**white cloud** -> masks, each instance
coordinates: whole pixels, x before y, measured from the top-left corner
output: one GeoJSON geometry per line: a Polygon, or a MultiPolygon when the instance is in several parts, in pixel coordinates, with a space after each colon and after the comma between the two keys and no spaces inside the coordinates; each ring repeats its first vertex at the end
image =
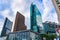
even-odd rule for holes
{"type": "MultiPolygon", "coordinates": [[[[9,9],[6,9],[2,11],[1,12],[0,16],[1,14],[4,18],[7,17],[12,21],[13,21],[13,24],[14,24],[16,12],[18,11],[23,14],[26,18],[25,21],[25,23],[29,29],[30,25],[30,4],[35,0],[12,0],[11,5],[9,9]],[[10,17],[9,12],[12,12],[10,10],[10,8],[13,12],[13,16],[11,16],[10,17]]],[[[9,4],[8,3],[6,0],[4,3],[4,0],[3,1],[3,5],[5,3],[9,4]]],[[[3,22],[1,21],[1,23],[5,23],[3,22]]],[[[0,25],[0,26],[4,26],[2,25],[0,25]]],[[[15,25],[13,25],[13,26],[14,26],[15,25]]],[[[12,13],[11,13],[11,14],[12,14],[12,13]]]]}
{"type": "Polygon", "coordinates": [[[49,10],[49,6],[47,6],[47,1],[45,0],[43,0],[43,2],[45,9],[43,11],[43,15],[42,16],[43,22],[46,21],[46,15],[48,14],[49,10]]]}
{"type": "Polygon", "coordinates": [[[0,12],[2,13],[0,15],[2,15],[5,19],[6,17],[12,21],[13,21],[14,15],[12,19],[12,16],[9,15],[10,10],[8,9],[5,10],[0,12]]]}
{"type": "MultiPolygon", "coordinates": [[[[25,16],[25,24],[27,25],[27,28],[30,28],[30,6],[32,2],[34,3],[37,5],[37,7],[39,7],[40,10],[40,6],[41,6],[40,3],[38,0],[37,1],[36,0],[13,0],[11,4],[11,8],[13,11],[15,15],[16,12],[18,11],[25,16]],[[39,6],[38,6],[39,5],[39,6]]],[[[42,7],[41,8],[42,8],[42,7]]]]}
{"type": "Polygon", "coordinates": [[[42,16],[43,22],[46,21],[46,18],[45,18],[49,11],[49,8],[48,7],[44,9],[42,16]]]}
{"type": "Polygon", "coordinates": [[[46,19],[47,20],[49,21],[58,23],[56,12],[54,14],[50,13],[51,14],[47,14],[46,19]]]}
{"type": "Polygon", "coordinates": [[[0,4],[3,4],[8,3],[8,0],[0,0],[0,4]]]}
{"type": "MultiPolygon", "coordinates": [[[[39,10],[42,9],[43,9],[40,3],[38,2],[40,1],[31,0],[27,1],[29,0],[12,0],[11,7],[11,8],[14,13],[13,12],[14,16],[13,15],[14,18],[13,19],[15,19],[16,12],[18,11],[24,15],[26,19],[25,18],[25,23],[29,28],[30,26],[30,5],[32,2],[36,4],[39,10]],[[41,8],[40,9],[40,7],[41,7],[41,8]]],[[[54,7],[51,6],[51,3],[52,5],[51,0],[43,0],[44,7],[45,7],[43,11],[42,17],[43,19],[43,21],[52,21],[52,20],[54,18],[55,18],[53,21],[55,21],[57,22],[57,18],[58,17],[54,14],[50,14],[50,10],[54,7]],[[56,17],[51,18],[51,19],[49,17],[52,15],[53,16],[55,15],[56,17]],[[49,15],[48,17],[46,16],[49,15]],[[49,14],[48,15],[48,13],[49,13],[49,14]]],[[[12,19],[11,17],[9,18],[12,19]]]]}
{"type": "Polygon", "coordinates": [[[13,2],[11,4],[11,8],[16,16],[16,12],[18,11],[25,16],[25,23],[28,29],[30,26],[30,4],[35,0],[13,0],[13,2]]]}
{"type": "Polygon", "coordinates": [[[4,17],[7,17],[9,13],[9,10],[5,10],[0,14],[4,17]]]}
{"type": "MultiPolygon", "coordinates": [[[[51,0],[43,0],[44,8],[43,5],[39,1],[36,1],[36,0],[12,0],[11,4],[10,9],[6,9],[6,10],[2,11],[0,15],[3,15],[3,17],[8,17],[11,21],[13,21],[13,24],[14,24],[15,16],[17,11],[18,11],[25,16],[26,19],[25,19],[25,23],[27,26],[29,28],[30,27],[30,5],[32,2],[36,4],[38,8],[41,11],[42,9],[43,13],[42,14],[43,21],[48,21],[49,20],[49,21],[52,21],[53,18],[55,19],[53,21],[57,22],[57,16],[56,16],[56,13],[53,14],[50,14],[50,10],[52,10],[53,7],[51,6],[52,3],[51,3],[51,0]],[[9,15],[10,9],[13,11],[13,13],[10,13],[14,15],[12,16],[9,15]],[[53,16],[51,17],[51,15],[53,16]],[[51,19],[49,19],[51,17],[51,19]],[[48,15],[50,15],[48,16],[48,15]],[[52,18],[52,17],[54,17],[52,18]],[[49,1],[50,1],[50,2],[49,1]],[[55,16],[54,15],[55,15],[55,16]]],[[[4,1],[3,2],[4,3],[4,1]]],[[[7,1],[6,2],[7,3],[7,1]]]]}
{"type": "Polygon", "coordinates": [[[54,8],[51,0],[43,0],[43,2],[45,9],[44,8],[42,16],[43,22],[48,21],[54,22],[58,23],[56,12],[55,11],[54,13],[50,11],[54,9],[54,8]]]}

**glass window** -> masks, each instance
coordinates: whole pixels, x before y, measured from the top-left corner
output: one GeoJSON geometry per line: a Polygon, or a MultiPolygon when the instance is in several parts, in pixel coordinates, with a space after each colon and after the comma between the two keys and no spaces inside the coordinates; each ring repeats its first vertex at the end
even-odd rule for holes
{"type": "Polygon", "coordinates": [[[40,38],[38,36],[40,35],[35,35],[37,34],[30,32],[32,33],[28,32],[17,32],[19,33],[15,33],[9,34],[8,40],[38,40],[40,38]]]}
{"type": "Polygon", "coordinates": [[[7,19],[5,27],[9,29],[11,29],[12,25],[12,22],[8,20],[7,19]]]}
{"type": "Polygon", "coordinates": [[[17,32],[15,35],[15,40],[19,40],[19,36],[17,32]]]}
{"type": "Polygon", "coordinates": [[[41,40],[40,35],[30,32],[30,38],[33,40],[40,40],[40,38],[41,40]]]}
{"type": "Polygon", "coordinates": [[[33,30],[36,32],[38,32],[37,26],[33,26],[33,30]]]}
{"type": "Polygon", "coordinates": [[[22,40],[28,40],[26,38],[22,38],[22,40]]]}
{"type": "Polygon", "coordinates": [[[15,34],[10,34],[8,40],[15,40],[15,34]]]}
{"type": "Polygon", "coordinates": [[[6,29],[6,34],[9,34],[10,32],[10,30],[6,29]]]}

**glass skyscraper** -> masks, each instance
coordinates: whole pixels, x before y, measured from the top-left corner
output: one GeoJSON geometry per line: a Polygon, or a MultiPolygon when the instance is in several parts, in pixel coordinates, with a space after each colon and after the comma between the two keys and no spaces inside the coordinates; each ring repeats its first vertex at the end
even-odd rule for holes
{"type": "Polygon", "coordinates": [[[11,32],[12,26],[13,23],[7,18],[6,17],[5,21],[1,34],[1,36],[5,36],[9,34],[11,32]]]}
{"type": "Polygon", "coordinates": [[[35,32],[40,32],[40,31],[42,28],[42,21],[41,14],[38,9],[36,5],[32,3],[30,7],[30,18],[31,22],[30,20],[31,24],[31,30],[33,30],[35,32]]]}

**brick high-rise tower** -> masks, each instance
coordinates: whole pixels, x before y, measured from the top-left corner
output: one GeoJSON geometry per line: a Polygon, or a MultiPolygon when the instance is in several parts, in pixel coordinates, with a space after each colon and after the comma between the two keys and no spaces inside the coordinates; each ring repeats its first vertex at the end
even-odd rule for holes
{"type": "Polygon", "coordinates": [[[15,22],[13,31],[17,31],[26,30],[26,27],[24,23],[25,23],[25,17],[21,14],[18,12],[17,11],[15,22]]]}

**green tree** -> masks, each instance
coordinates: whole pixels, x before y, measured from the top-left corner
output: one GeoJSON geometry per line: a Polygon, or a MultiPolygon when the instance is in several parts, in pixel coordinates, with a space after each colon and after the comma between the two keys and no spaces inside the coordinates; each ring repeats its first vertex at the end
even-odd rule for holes
{"type": "Polygon", "coordinates": [[[43,37],[47,38],[45,39],[48,40],[54,40],[55,37],[56,39],[56,34],[41,34],[42,40],[43,40],[43,37]]]}

